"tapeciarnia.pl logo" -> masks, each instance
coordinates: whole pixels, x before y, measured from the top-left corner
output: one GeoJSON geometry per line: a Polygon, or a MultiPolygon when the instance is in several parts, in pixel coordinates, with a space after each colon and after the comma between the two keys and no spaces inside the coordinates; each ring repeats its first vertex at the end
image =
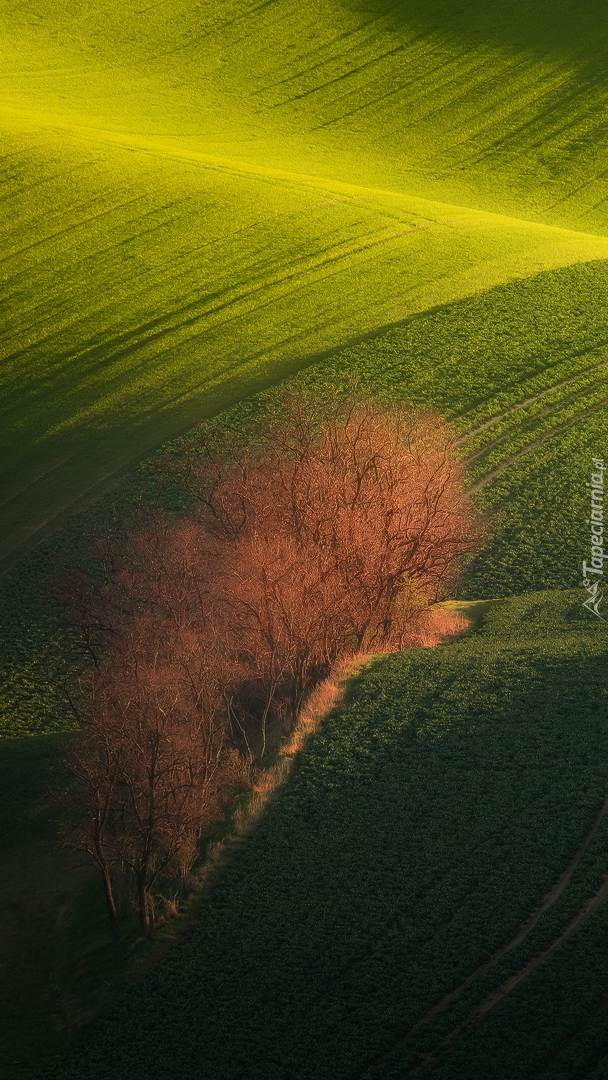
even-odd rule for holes
{"type": "Polygon", "coordinates": [[[590,481],[586,486],[589,490],[590,502],[590,518],[585,521],[590,525],[591,553],[590,564],[585,559],[582,564],[583,584],[589,595],[582,605],[600,618],[605,618],[600,614],[599,607],[604,595],[600,587],[604,571],[604,560],[608,559],[608,552],[604,552],[603,545],[604,513],[604,472],[605,468],[603,460],[594,458],[590,481]]]}

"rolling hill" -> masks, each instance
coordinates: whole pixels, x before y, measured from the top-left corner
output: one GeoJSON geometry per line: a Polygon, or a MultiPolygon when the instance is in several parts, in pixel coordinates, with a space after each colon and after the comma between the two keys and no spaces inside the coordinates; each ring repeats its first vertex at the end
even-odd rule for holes
{"type": "Polygon", "coordinates": [[[539,5],[474,6],[464,13],[450,3],[298,5],[290,0],[217,3],[64,3],[31,7],[4,0],[2,74],[3,278],[2,501],[2,556],[5,566],[152,449],[206,415],[374,330],[510,280],[607,256],[602,153],[601,11],[539,5]]]}
{"type": "Polygon", "coordinates": [[[548,1073],[584,1078],[608,1052],[606,981],[608,918],[605,845],[607,833],[605,631],[597,633],[572,590],[484,603],[479,627],[462,639],[430,649],[412,649],[375,661],[359,675],[347,699],[313,740],[255,832],[236,850],[215,889],[202,904],[196,928],[148,977],[134,985],[67,1057],[44,1072],[45,1080],[149,1080],[164,1080],[179,1073],[207,1080],[346,1080],[357,1077],[396,1080],[414,1076],[533,1080],[546,1065],[563,1067],[578,1044],[577,1073],[548,1073]]]}
{"type": "Polygon", "coordinates": [[[469,567],[461,595],[481,601],[482,625],[452,644],[385,657],[361,673],[344,704],[306,748],[283,792],[202,905],[196,930],[44,1076],[160,1080],[180,1070],[202,1078],[430,1080],[604,1080],[608,1076],[606,862],[606,625],[581,609],[580,562],[586,553],[585,488],[591,455],[606,454],[608,377],[608,185],[605,62],[608,22],[599,0],[469,0],[156,0],[0,0],[1,243],[0,566],[12,571],[0,590],[0,728],[7,834],[2,902],[11,931],[2,956],[11,1026],[1,1050],[8,1076],[27,1080],[103,1007],[128,954],[112,955],[91,874],[54,852],[56,807],[45,798],[46,775],[72,723],[40,669],[53,630],[39,586],[56,552],[70,559],[90,521],[126,512],[149,494],[148,455],[202,419],[241,427],[273,405],[272,387],[287,380],[329,394],[354,375],[372,393],[431,406],[451,421],[478,505],[493,516],[492,538],[469,567]]]}

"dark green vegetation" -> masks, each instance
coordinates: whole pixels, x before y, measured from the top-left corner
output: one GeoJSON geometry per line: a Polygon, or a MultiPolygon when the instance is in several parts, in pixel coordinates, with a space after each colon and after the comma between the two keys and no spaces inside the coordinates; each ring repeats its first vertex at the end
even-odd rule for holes
{"type": "MultiPolygon", "coordinates": [[[[35,738],[5,739],[0,742],[0,905],[3,930],[0,936],[0,1074],[4,1080],[29,1080],[46,1061],[64,1052],[82,1026],[110,1004],[119,984],[135,978],[160,957],[192,921],[193,896],[169,920],[159,908],[158,934],[154,942],[143,944],[136,917],[130,910],[121,910],[123,939],[119,944],[111,942],[107,913],[97,871],[83,853],[67,851],[59,843],[63,813],[56,798],[71,780],[61,769],[60,759],[68,734],[58,733],[35,738]]],[[[230,822],[220,820],[208,832],[206,840],[221,840],[230,822]]]]}
{"type": "Polygon", "coordinates": [[[108,998],[104,982],[126,963],[127,951],[112,949],[107,933],[107,918],[94,869],[80,856],[59,850],[57,836],[60,812],[49,792],[49,779],[57,779],[54,767],[66,735],[44,735],[37,738],[4,740],[0,745],[0,901],[3,929],[0,941],[0,1008],[2,1019],[0,1042],[0,1071],[4,1077],[27,1078],[38,1063],[64,1047],[70,1034],[99,1009],[108,998]]]}
{"type": "MultiPolygon", "coordinates": [[[[218,1080],[269,1078],[355,1078],[376,1064],[370,1075],[401,1077],[492,989],[558,937],[601,884],[606,870],[606,825],[600,825],[559,900],[542,916],[515,955],[509,953],[444,1014],[392,1057],[389,1052],[437,1002],[510,940],[555,884],[593,824],[606,797],[608,738],[605,719],[608,702],[604,675],[606,635],[586,619],[576,594],[566,592],[500,601],[490,605],[485,624],[454,644],[389,656],[369,666],[356,681],[347,700],[310,744],[276,803],[272,804],[256,833],[237,851],[222,880],[204,903],[195,932],[109,1014],[60,1065],[44,1074],[49,1078],[165,1078],[179,1073],[218,1080]]],[[[602,1000],[606,912],[601,908],[484,1022],[434,1066],[439,1075],[532,1077],[576,1033],[602,1000]],[[519,1051],[518,1003],[535,1001],[534,1059],[519,1051]],[[568,974],[573,994],[557,996],[565,1017],[547,1007],[551,986],[561,986],[557,968],[568,974]],[[511,1070],[490,1072],[488,1063],[497,1044],[507,1047],[511,1070]]],[[[608,1024],[593,1053],[608,1050],[608,1024]]]]}

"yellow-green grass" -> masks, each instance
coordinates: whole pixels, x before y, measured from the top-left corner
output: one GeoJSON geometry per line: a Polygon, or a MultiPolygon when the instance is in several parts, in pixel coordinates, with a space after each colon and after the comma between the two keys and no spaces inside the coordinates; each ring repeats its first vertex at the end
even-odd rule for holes
{"type": "Polygon", "coordinates": [[[151,449],[197,420],[346,343],[417,313],[539,271],[608,256],[601,205],[593,215],[565,197],[574,183],[583,199],[602,199],[601,158],[604,137],[594,120],[605,90],[595,78],[603,30],[568,2],[557,21],[543,3],[532,17],[523,2],[506,8],[479,4],[463,15],[451,1],[440,6],[367,3],[297,4],[291,0],[195,4],[177,0],[140,7],[138,3],[42,3],[36,8],[7,1],[3,4],[3,184],[2,283],[5,305],[1,343],[3,361],[0,502],[3,520],[0,553],[4,566],[151,449]]]}
{"type": "MultiPolygon", "coordinates": [[[[601,327],[607,276],[594,260],[608,258],[605,86],[606,20],[600,3],[468,0],[382,0],[166,2],[43,0],[34,5],[1,0],[0,68],[4,223],[0,253],[5,301],[0,344],[3,361],[0,501],[3,505],[0,553],[5,565],[154,447],[198,419],[386,325],[403,326],[332,361],[336,372],[373,369],[370,384],[439,408],[456,423],[469,464],[478,499],[504,516],[494,548],[474,569],[469,595],[496,596],[532,586],[574,584],[579,571],[580,490],[589,455],[605,438],[607,339],[601,327]],[[519,278],[528,280],[500,306],[490,289],[519,278]],[[444,307],[465,296],[478,307],[444,307]],[[562,267],[563,278],[534,274],[562,267]],[[426,322],[407,318],[433,308],[426,322]]],[[[100,1004],[103,983],[124,961],[109,953],[101,901],[90,874],[53,849],[53,828],[43,801],[46,761],[63,735],[3,743],[3,786],[11,819],[4,855],[6,993],[12,1014],[5,1051],[27,1047],[13,1073],[24,1077],[100,1004]],[[34,1029],[25,1005],[35,986],[45,996],[34,1029]]],[[[8,687],[3,696],[8,733],[50,731],[67,723],[37,666],[49,632],[26,572],[10,598],[19,618],[6,620],[8,687]]],[[[483,622],[486,602],[468,609],[483,622]]]]}
{"type": "Polygon", "coordinates": [[[2,452],[3,557],[11,557],[56,522],[57,515],[90,495],[133,460],[200,417],[303,364],[307,358],[424,309],[542,269],[608,254],[608,240],[398,195],[270,171],[236,169],[192,155],[180,159],[95,144],[63,134],[50,145],[46,135],[28,140],[22,131],[5,163],[9,212],[2,248],[7,315],[3,329],[2,452]]]}
{"type": "Polygon", "coordinates": [[[2,96],[8,108],[91,129],[149,136],[160,144],[190,148],[352,181],[412,191],[433,198],[569,224],[590,231],[605,231],[608,189],[605,173],[606,130],[603,117],[608,93],[604,73],[608,28],[601,0],[536,0],[468,0],[314,0],[304,5],[295,0],[166,0],[150,4],[135,0],[102,0],[86,5],[79,0],[42,0],[34,6],[3,0],[2,96]]]}

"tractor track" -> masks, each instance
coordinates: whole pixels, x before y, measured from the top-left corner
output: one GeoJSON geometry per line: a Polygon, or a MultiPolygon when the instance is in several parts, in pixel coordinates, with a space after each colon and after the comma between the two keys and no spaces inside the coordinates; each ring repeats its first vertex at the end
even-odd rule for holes
{"type": "Polygon", "coordinates": [[[454,1045],[459,1037],[473,1028],[491,1012],[529,975],[536,970],[595,913],[608,896],[608,870],[602,884],[594,896],[589,899],[560,935],[539,955],[535,957],[484,999],[479,1005],[440,1042],[435,1050],[425,1056],[421,1064],[406,1074],[407,1077],[421,1075],[425,1069],[436,1062],[440,1053],[454,1045]]]}
{"type": "MultiPolygon", "coordinates": [[[[522,943],[543,916],[561,896],[570,883],[573,874],[590,844],[600,824],[608,812],[608,799],[607,795],[592,825],[554,886],[546,895],[539,906],[521,927],[517,934],[467,977],[418,1020],[408,1032],[398,1040],[360,1075],[360,1080],[367,1080],[397,1051],[408,1043],[423,1025],[430,1022],[463,994],[473,982],[497,964],[503,956],[522,943]]],[[[479,1015],[479,1019],[497,1005],[533,968],[528,965],[490,995],[478,1006],[440,1043],[439,1047],[448,1046],[448,1040],[454,1041],[466,1025],[472,1024],[479,1011],[497,995],[502,995],[479,1015]]],[[[591,910],[581,919],[582,915],[601,893],[597,908],[608,893],[608,872],[600,890],[586,904],[566,929],[544,953],[530,963],[537,966],[591,914],[591,910]]],[[[432,1063],[430,1054],[428,1059],[420,1069],[432,1063]]],[[[414,1071],[406,1075],[418,1075],[414,1071]]]]}
{"type": "MultiPolygon", "coordinates": [[[[603,360],[598,363],[573,374],[563,379],[516,404],[506,409],[503,413],[494,415],[479,426],[462,434],[454,441],[454,445],[458,446],[479,434],[494,424],[505,420],[507,417],[533,403],[557,389],[586,375],[600,368],[608,366],[608,361],[603,360]]],[[[582,394],[588,389],[604,380],[597,380],[576,393],[582,394]]]]}
{"type": "Polygon", "coordinates": [[[497,467],[477,481],[467,489],[468,493],[472,493],[482,488],[505,470],[544,442],[572,426],[585,417],[605,408],[608,404],[608,399],[603,399],[601,402],[577,413],[567,421],[557,427],[550,430],[528,444],[519,451],[503,461],[497,467]]]}

